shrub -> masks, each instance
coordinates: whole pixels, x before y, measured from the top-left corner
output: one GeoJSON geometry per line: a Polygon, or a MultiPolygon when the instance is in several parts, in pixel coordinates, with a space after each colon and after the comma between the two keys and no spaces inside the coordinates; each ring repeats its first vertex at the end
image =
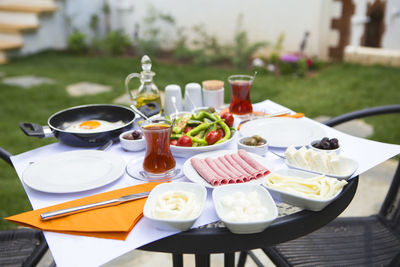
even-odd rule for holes
{"type": "Polygon", "coordinates": [[[85,53],[87,50],[87,46],[85,42],[86,36],[85,34],[80,32],[79,30],[75,29],[74,31],[67,39],[68,50],[72,52],[72,53],[81,54],[85,53]]]}
{"type": "Polygon", "coordinates": [[[109,53],[113,55],[120,55],[126,52],[127,50],[131,45],[131,43],[127,35],[126,35],[121,31],[112,31],[105,37],[104,42],[105,50],[109,53]]]}

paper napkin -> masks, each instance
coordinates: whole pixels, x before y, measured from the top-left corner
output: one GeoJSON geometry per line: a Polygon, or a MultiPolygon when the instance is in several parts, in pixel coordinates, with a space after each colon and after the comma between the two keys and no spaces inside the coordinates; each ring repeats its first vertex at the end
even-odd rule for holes
{"type": "Polygon", "coordinates": [[[41,213],[62,209],[98,202],[115,198],[119,198],[123,196],[152,190],[158,183],[147,183],[139,185],[124,188],[87,197],[44,208],[31,211],[5,218],[7,220],[21,225],[38,229],[45,231],[50,231],[62,233],[112,239],[125,240],[132,229],[143,216],[143,209],[147,198],[135,200],[114,206],[96,209],[66,216],[46,221],[42,221],[40,217],[41,213]]]}

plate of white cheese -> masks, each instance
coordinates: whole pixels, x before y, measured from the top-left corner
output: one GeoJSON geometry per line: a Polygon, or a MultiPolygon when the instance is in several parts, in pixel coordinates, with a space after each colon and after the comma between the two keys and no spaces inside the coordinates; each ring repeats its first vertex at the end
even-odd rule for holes
{"type": "Polygon", "coordinates": [[[285,162],[289,167],[297,169],[314,173],[323,174],[327,176],[334,177],[340,179],[346,179],[350,178],[352,174],[356,171],[358,167],[358,163],[354,160],[349,158],[338,155],[334,152],[316,151],[312,149],[308,149],[304,146],[297,150],[294,146],[289,146],[285,152],[286,159],[285,162]]]}

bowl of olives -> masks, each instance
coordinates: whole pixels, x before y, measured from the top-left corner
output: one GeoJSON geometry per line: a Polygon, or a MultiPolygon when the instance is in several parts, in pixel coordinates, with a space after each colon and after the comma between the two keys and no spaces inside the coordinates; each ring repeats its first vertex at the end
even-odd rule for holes
{"type": "Polygon", "coordinates": [[[146,143],[142,132],[138,130],[132,130],[125,132],[121,133],[119,137],[122,148],[128,151],[139,151],[145,149],[145,147],[146,143]]]}
{"type": "Polygon", "coordinates": [[[337,138],[331,138],[325,137],[320,140],[315,140],[310,143],[309,147],[317,151],[323,151],[330,152],[332,151],[339,155],[341,146],[340,148],[339,142],[337,138]]]}
{"type": "Polygon", "coordinates": [[[251,152],[262,156],[265,155],[268,150],[268,145],[267,140],[266,140],[258,135],[252,135],[254,136],[249,136],[240,138],[238,141],[238,149],[243,149],[249,152],[251,152]]]}

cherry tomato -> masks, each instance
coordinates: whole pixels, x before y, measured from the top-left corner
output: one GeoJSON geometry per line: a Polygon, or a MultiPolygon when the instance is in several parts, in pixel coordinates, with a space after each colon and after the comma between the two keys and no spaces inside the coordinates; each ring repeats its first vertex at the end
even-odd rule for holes
{"type": "Polygon", "coordinates": [[[186,133],[193,129],[193,127],[187,126],[185,127],[183,132],[186,133]]]}
{"type": "Polygon", "coordinates": [[[214,144],[215,143],[222,138],[221,137],[221,136],[219,132],[217,131],[211,131],[207,134],[206,139],[207,143],[210,145],[214,144]]]}
{"type": "Polygon", "coordinates": [[[182,136],[178,139],[177,144],[177,146],[181,146],[190,147],[192,146],[192,141],[190,137],[186,136],[182,136]]]}
{"type": "Polygon", "coordinates": [[[170,145],[172,145],[176,146],[178,141],[175,139],[171,140],[170,141],[170,145]]]}
{"type": "Polygon", "coordinates": [[[225,135],[225,134],[224,130],[220,128],[220,129],[217,130],[217,132],[219,132],[221,136],[222,139],[225,135]]]}
{"type": "Polygon", "coordinates": [[[232,127],[234,122],[234,118],[232,114],[228,112],[224,113],[221,116],[222,119],[224,119],[226,124],[230,127],[232,127]]]}

